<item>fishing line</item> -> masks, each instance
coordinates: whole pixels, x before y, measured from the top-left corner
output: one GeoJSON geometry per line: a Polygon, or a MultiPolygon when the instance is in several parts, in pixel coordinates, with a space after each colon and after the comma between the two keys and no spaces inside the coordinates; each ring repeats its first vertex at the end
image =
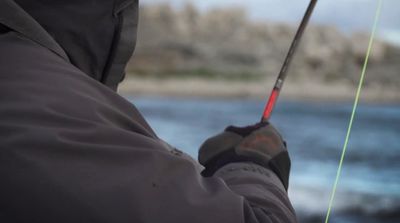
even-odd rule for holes
{"type": "Polygon", "coordinates": [[[346,136],[344,143],[340,160],[336,176],[331,194],[327,212],[325,220],[325,223],[328,223],[332,209],[333,204],[336,193],[337,187],[341,174],[343,164],[348,145],[354,119],[357,109],[359,102],[361,91],[364,81],[368,63],[374,40],[382,8],[383,0],[379,0],[378,6],[375,15],[374,23],[371,34],[369,42],[368,48],[363,67],[354,103],[350,119],[346,136]]]}

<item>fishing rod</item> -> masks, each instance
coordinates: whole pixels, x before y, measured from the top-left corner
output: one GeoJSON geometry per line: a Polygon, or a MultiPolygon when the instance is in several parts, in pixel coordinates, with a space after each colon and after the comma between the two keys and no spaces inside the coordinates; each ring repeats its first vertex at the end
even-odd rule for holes
{"type": "Polygon", "coordinates": [[[306,28],[311,16],[317,2],[317,0],[311,0],[304,16],[298,29],[292,42],[287,55],[282,66],[279,74],[277,79],[264,110],[262,117],[261,122],[267,122],[270,118],[273,111],[281,90],[283,86],[285,79],[287,76],[288,69],[291,62],[301,39],[303,35],[305,28],[306,28]]]}

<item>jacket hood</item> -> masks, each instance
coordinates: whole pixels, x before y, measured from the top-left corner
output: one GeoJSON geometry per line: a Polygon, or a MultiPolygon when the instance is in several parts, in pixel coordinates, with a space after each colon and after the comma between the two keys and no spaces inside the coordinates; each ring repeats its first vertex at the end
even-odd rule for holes
{"type": "Polygon", "coordinates": [[[115,90],[119,82],[123,80],[125,67],[133,52],[136,42],[136,37],[138,14],[138,0],[34,0],[13,0],[38,23],[55,41],[65,52],[71,63],[88,75],[115,90]]]}

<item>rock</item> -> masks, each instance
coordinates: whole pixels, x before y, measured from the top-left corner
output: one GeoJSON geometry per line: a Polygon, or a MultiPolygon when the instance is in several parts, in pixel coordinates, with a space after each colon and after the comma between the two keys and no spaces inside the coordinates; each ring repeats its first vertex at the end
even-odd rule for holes
{"type": "MultiPolygon", "coordinates": [[[[245,72],[273,77],[278,73],[293,37],[297,28],[291,25],[271,22],[264,22],[251,20],[243,9],[237,8],[212,9],[208,11],[200,11],[193,5],[189,3],[180,9],[176,9],[164,3],[164,4],[141,6],[137,51],[129,64],[128,72],[132,73],[151,74],[155,72],[161,75],[165,73],[181,73],[186,71],[202,69],[210,72],[223,73],[229,80],[229,74],[245,72]]],[[[333,26],[317,26],[310,23],[290,70],[292,79],[298,81],[317,80],[324,83],[345,82],[356,85],[358,81],[368,45],[369,34],[363,33],[355,33],[350,36],[342,33],[333,26]]],[[[399,65],[400,57],[400,49],[390,45],[380,40],[375,40],[370,59],[368,76],[373,76],[366,79],[366,84],[383,85],[389,82],[393,85],[400,85],[399,65]]]]}

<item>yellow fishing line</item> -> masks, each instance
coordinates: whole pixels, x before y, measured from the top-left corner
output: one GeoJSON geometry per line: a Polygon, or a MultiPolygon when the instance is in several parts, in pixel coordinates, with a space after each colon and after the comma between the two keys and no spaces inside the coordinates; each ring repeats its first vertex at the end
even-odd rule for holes
{"type": "Polygon", "coordinates": [[[345,156],[351,132],[354,119],[356,113],[363,84],[364,81],[370,54],[371,53],[374,40],[382,7],[383,0],[379,0],[378,6],[375,15],[374,23],[371,34],[369,42],[368,48],[363,67],[354,103],[350,119],[346,136],[344,143],[340,160],[336,176],[331,194],[327,212],[325,220],[325,223],[328,223],[332,209],[337,188],[340,177],[345,156]]]}

